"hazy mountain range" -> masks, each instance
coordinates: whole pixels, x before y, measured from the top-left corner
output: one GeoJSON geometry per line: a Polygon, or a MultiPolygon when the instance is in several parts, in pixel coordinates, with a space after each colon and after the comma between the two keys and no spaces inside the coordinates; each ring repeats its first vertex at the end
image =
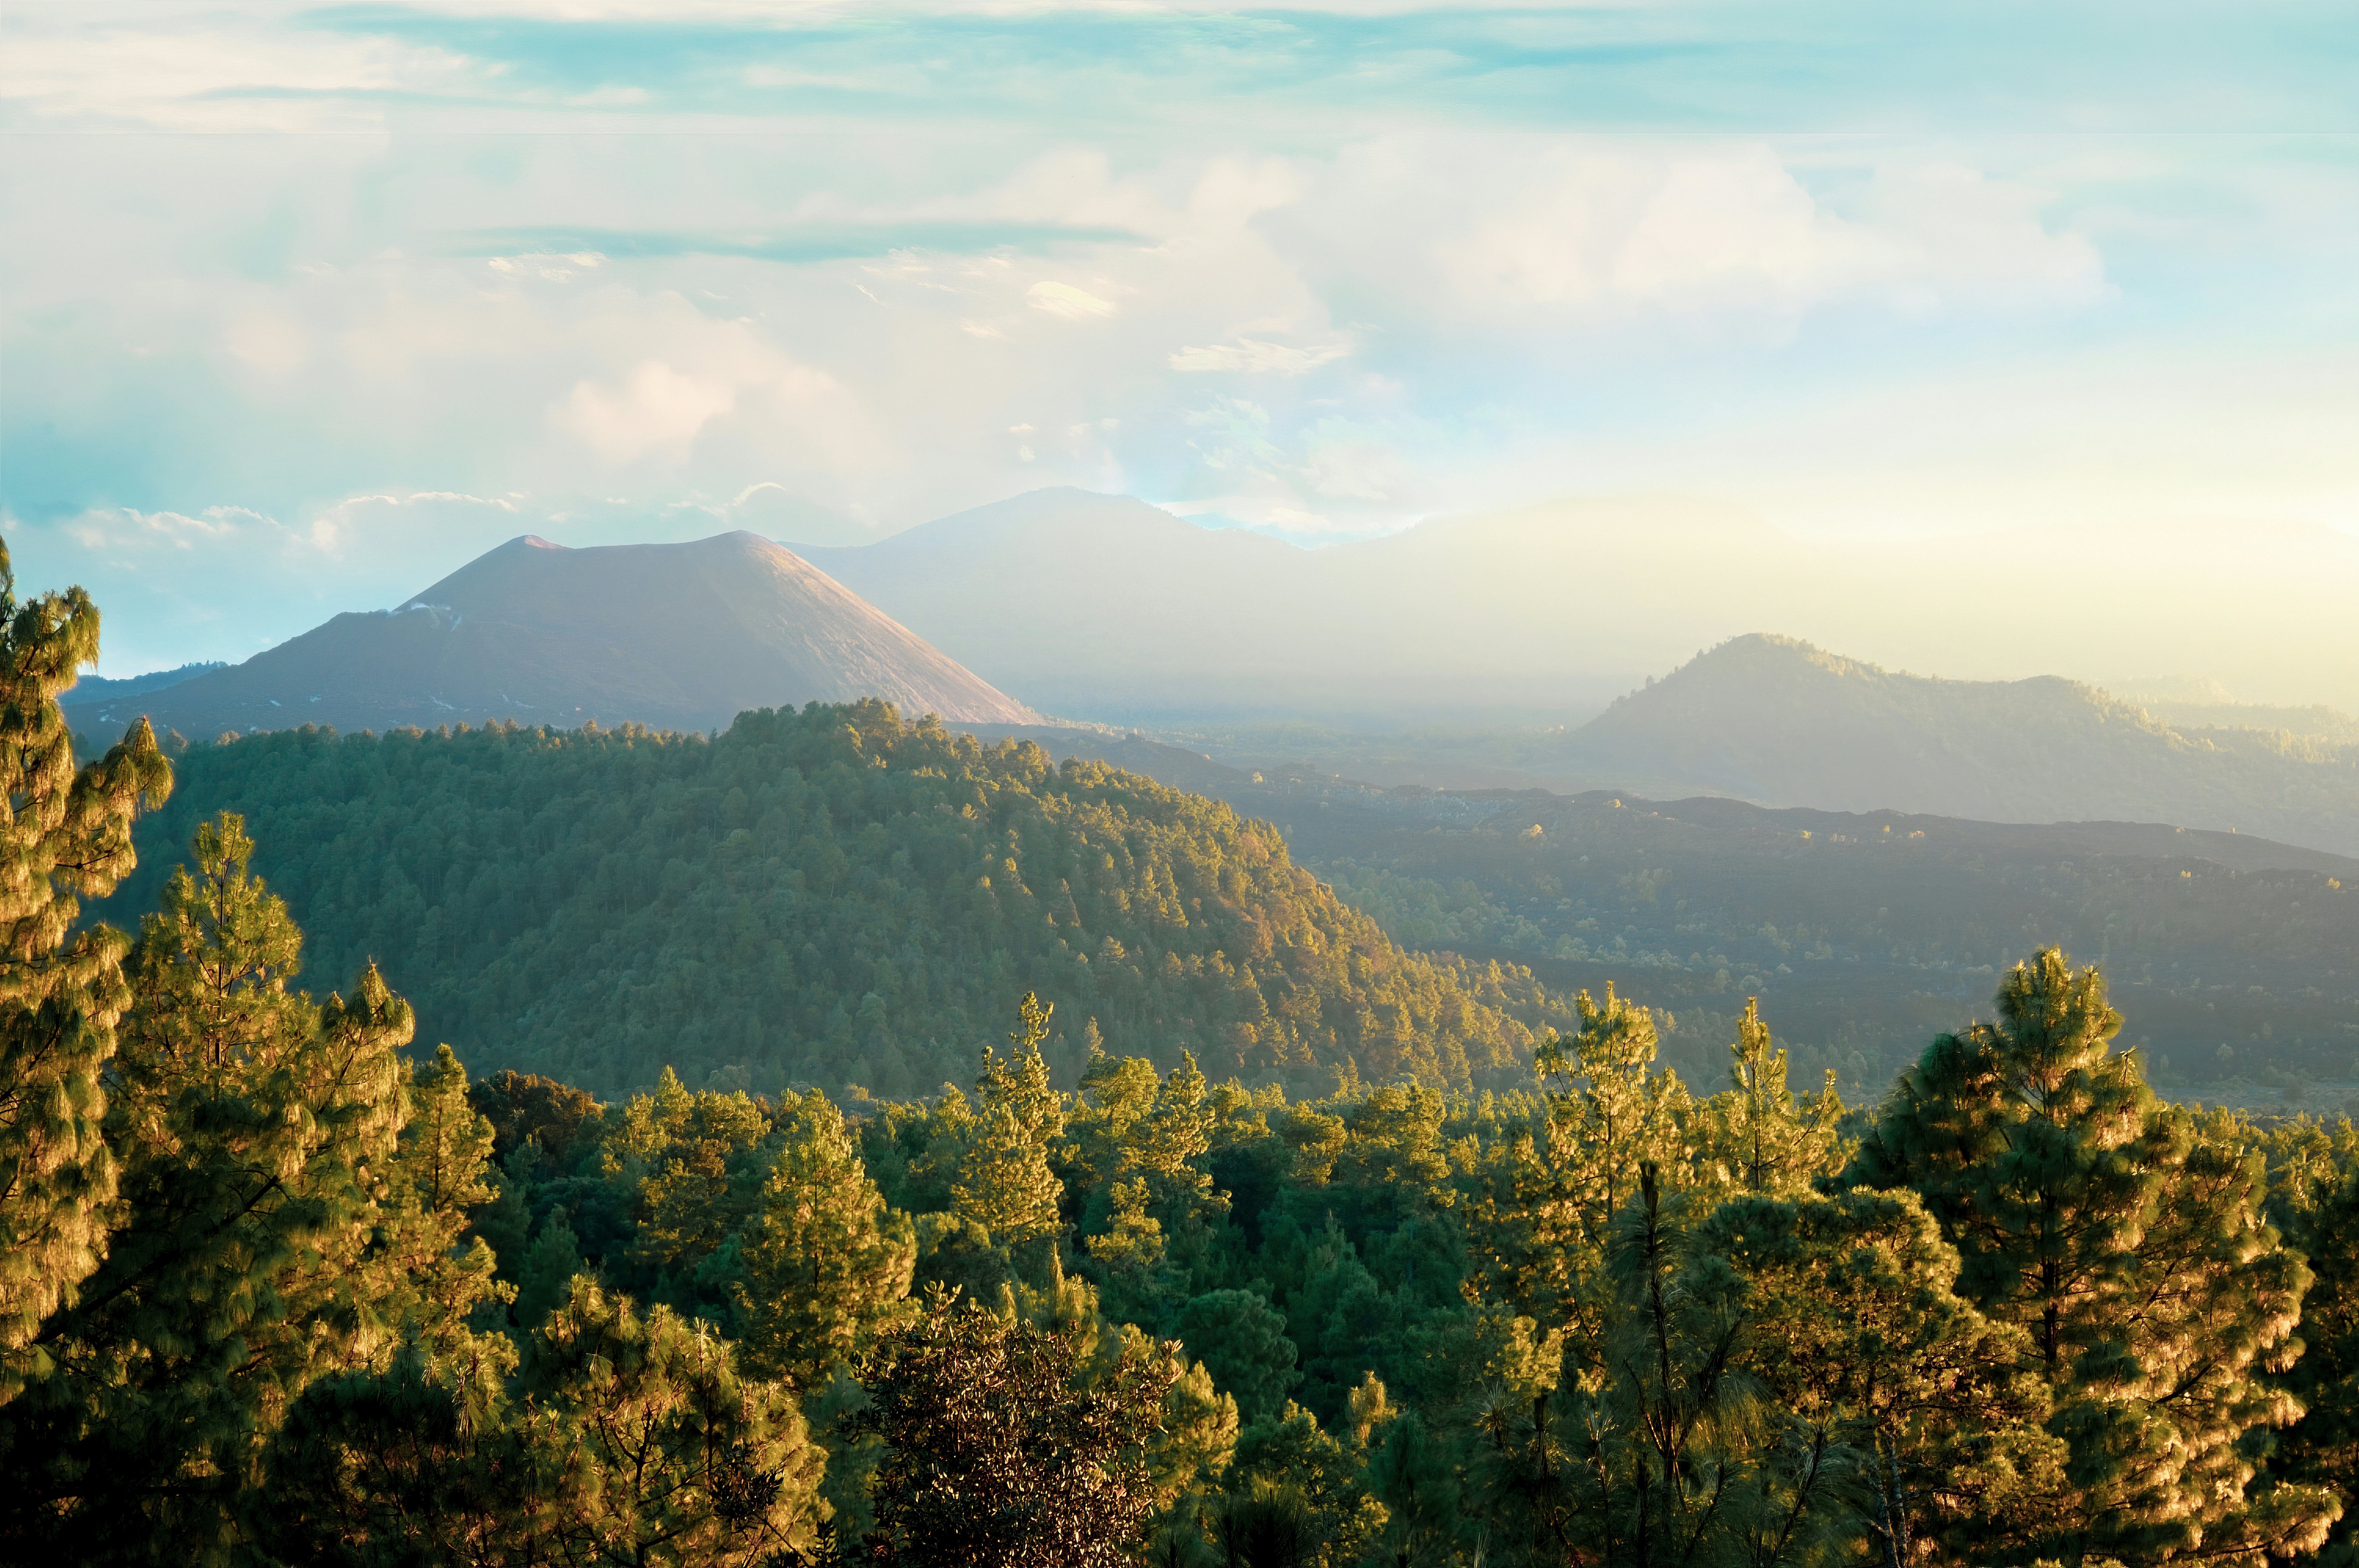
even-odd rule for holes
{"type": "MultiPolygon", "coordinates": [[[[1921,812],[1995,821],[2122,820],[2231,830],[2337,851],[2359,851],[2359,721],[2327,705],[2239,705],[2215,678],[2146,677],[2135,702],[2056,675],[1971,681],[1897,672],[1788,636],[1717,632],[1735,613],[1916,622],[1971,633],[1990,664],[2027,661],[2006,631],[2072,600],[2081,633],[2111,626],[2108,662],[2200,656],[2217,628],[2202,620],[2149,647],[2121,627],[2171,601],[2155,586],[2107,587],[2188,563],[2165,552],[2107,575],[2074,563],[2075,544],[1884,546],[1849,557],[1799,544],[1738,511],[1666,502],[1598,503],[1427,524],[1387,538],[1312,551],[1249,533],[1206,530],[1137,501],[1060,489],[1019,497],[862,546],[792,550],[742,532],[688,544],[567,549],[528,535],[498,547],[390,611],[342,615],[241,665],[91,686],[67,698],[76,726],[100,739],[142,712],[193,739],[314,721],[346,730],[488,721],[718,729],[746,709],[873,696],[966,725],[1038,726],[1041,713],[1132,721],[1241,768],[1292,763],[1383,784],[1723,795],[1770,806],[1921,812]],[[1422,712],[1454,721],[1419,731],[1399,720],[1422,712]]],[[[2303,607],[2337,585],[2331,549],[2322,568],[2259,597],[2223,579],[2220,623],[2275,608],[2287,648],[2346,628],[2303,607]]],[[[1862,629],[1866,647],[1907,640],[1862,629]]]]}
{"type": "Polygon", "coordinates": [[[2093,687],[2050,676],[2012,682],[1955,681],[1897,674],[1783,637],[1754,635],[1734,639],[1624,699],[1556,744],[1556,771],[1641,791],[1702,790],[1774,805],[1853,811],[1891,809],[2005,822],[2112,821],[2162,822],[2248,833],[2347,854],[2359,853],[2359,749],[2256,729],[2180,728],[2093,687]]]}
{"type": "Polygon", "coordinates": [[[2209,727],[2168,721],[2151,708],[2057,676],[2006,682],[1947,680],[1894,673],[1790,638],[1754,633],[1731,640],[1619,699],[1580,727],[1359,732],[1302,725],[1240,725],[1161,732],[1173,744],[1150,751],[1120,737],[1034,738],[1123,762],[1187,787],[1218,791],[1226,770],[1342,777],[1376,785],[1464,789],[1622,790],[1662,799],[1707,793],[1770,806],[1927,813],[2000,823],[2101,822],[2157,823],[2251,835],[2342,854],[2359,854],[2359,740],[2340,740],[2354,721],[2331,708],[2310,715],[2310,733],[2253,726],[2209,727]]]}
{"type": "Polygon", "coordinates": [[[1352,726],[1582,720],[1629,688],[1731,637],[1767,628],[1913,671],[1988,679],[2060,672],[2103,680],[2142,671],[2191,671],[2251,699],[2359,708],[2359,538],[2320,526],[2094,527],[1876,542],[1804,542],[1737,508],[1669,497],[1569,502],[1482,516],[1435,519],[1386,537],[1308,549],[1252,533],[1204,529],[1136,499],[1063,489],[1038,492],[924,524],[864,546],[789,546],[915,632],[1030,705],[1066,717],[1154,726],[1282,716],[1352,726]]]}
{"type": "Polygon", "coordinates": [[[497,547],[391,611],[345,614],[247,661],[149,691],[68,695],[68,715],[76,727],[103,735],[141,713],[191,738],[317,722],[346,730],[507,720],[571,729],[590,720],[680,729],[723,728],[743,710],[873,696],[948,719],[1025,722],[1038,717],[775,543],[739,532],[691,543],[569,549],[528,535],[497,547]]]}

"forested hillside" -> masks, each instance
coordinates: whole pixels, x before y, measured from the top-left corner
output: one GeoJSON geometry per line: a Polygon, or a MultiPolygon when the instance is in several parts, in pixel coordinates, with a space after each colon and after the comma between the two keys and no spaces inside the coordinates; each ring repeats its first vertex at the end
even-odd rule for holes
{"type": "Polygon", "coordinates": [[[1292,862],[1280,835],[1221,806],[1093,762],[1054,766],[1037,746],[980,744],[866,703],[745,715],[723,736],[506,729],[339,737],[317,730],[271,733],[188,751],[171,806],[139,825],[142,869],[107,909],[122,920],[151,900],[198,821],[223,808],[243,812],[259,848],[255,866],[309,930],[321,973],[342,976],[372,958],[415,1003],[430,1035],[461,1044],[473,1064],[547,1072],[610,1094],[653,1082],[660,1068],[776,1092],[790,1083],[857,1084],[881,1095],[915,1093],[970,1072],[973,1047],[1028,989],[1059,1005],[1049,1056],[1070,1082],[1095,1044],[1169,1064],[1190,1049],[1213,1072],[1323,1090],[1353,1074],[1466,1087],[1519,1077],[1538,1028],[1560,1014],[1520,968],[1409,957],[1292,862]]]}
{"type": "Polygon", "coordinates": [[[2002,824],[1926,815],[1764,808],[1720,796],[1654,801],[1625,792],[1380,789],[1294,763],[1250,773],[1145,739],[1032,730],[1049,744],[1121,763],[1277,823],[1298,857],[1403,946],[1527,967],[1558,994],[1618,983],[1666,1007],[1665,1053],[1687,1073],[1708,1071],[1748,996],[1775,1010],[1799,1061],[1838,1070],[1848,1094],[1876,1097],[1928,1036],[1984,989],[2025,943],[2058,942],[2103,964],[2156,1074],[2182,1093],[2266,1108],[2332,1108],[2359,1091],[2359,860],[2243,835],[2117,823],[2002,824]]]}

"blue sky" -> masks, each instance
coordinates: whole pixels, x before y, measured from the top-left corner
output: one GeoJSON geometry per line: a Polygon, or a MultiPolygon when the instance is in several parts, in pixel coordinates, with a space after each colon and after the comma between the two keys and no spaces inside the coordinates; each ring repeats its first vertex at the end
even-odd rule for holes
{"type": "Polygon", "coordinates": [[[107,672],[251,653],[341,610],[391,604],[516,532],[584,544],[752,528],[779,538],[842,543],[1050,483],[1125,492],[1201,518],[1316,543],[1557,496],[1669,492],[1740,503],[1801,535],[1835,538],[2044,526],[2359,523],[2359,10],[2326,5],[2110,5],[927,6],[552,0],[327,6],[92,2],[0,7],[0,519],[27,586],[82,580],[109,610],[107,672]]]}

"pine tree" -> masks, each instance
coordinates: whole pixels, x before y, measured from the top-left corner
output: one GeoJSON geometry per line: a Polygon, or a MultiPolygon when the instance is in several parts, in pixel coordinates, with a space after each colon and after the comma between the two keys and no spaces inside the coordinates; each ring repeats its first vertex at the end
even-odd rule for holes
{"type": "Polygon", "coordinates": [[[1725,1260],[1746,1282],[1746,1366],[1767,1392],[1770,1426],[1749,1555],[1760,1561],[1766,1539],[1788,1540],[1798,1504],[1855,1503],[1848,1511],[1810,1506],[1802,1523],[1873,1539],[1883,1563],[1995,1562],[2022,1552],[2064,1488],[2065,1444],[2042,1427],[2050,1407],[2045,1382],[2027,1368],[2031,1340],[2020,1326],[1992,1321],[1954,1292],[1960,1261],[1913,1193],[1860,1190],[1831,1197],[1742,1197],[1720,1206],[1703,1225],[1696,1250],[1725,1260]]]}
{"type": "Polygon", "coordinates": [[[1189,1353],[1210,1369],[1218,1386],[1236,1400],[1241,1421],[1248,1424],[1276,1419],[1290,1390],[1300,1382],[1296,1345],[1287,1335],[1287,1320],[1259,1292],[1221,1290],[1194,1297],[1180,1310],[1173,1328],[1189,1353]]]}
{"type": "Polygon", "coordinates": [[[781,1378],[799,1390],[815,1389],[834,1364],[857,1364],[883,1336],[915,1320],[919,1307],[908,1298],[916,1258],[915,1232],[908,1216],[887,1210],[875,1184],[869,1178],[839,1110],[816,1089],[806,1096],[786,1096],[776,1118],[783,1141],[761,1195],[761,1209],[741,1254],[745,1278],[738,1289],[745,1364],[763,1376],[781,1378]]]}
{"type": "Polygon", "coordinates": [[[1012,1108],[1002,1105],[990,1108],[981,1119],[979,1130],[960,1166],[952,1189],[952,1211],[960,1219],[981,1226],[1002,1247],[1017,1247],[1058,1233],[1062,1186],[1049,1166],[1046,1149],[1028,1136],[1012,1108]]]}
{"type": "Polygon", "coordinates": [[[1062,1185],[1049,1162],[1051,1141],[1062,1135],[1064,1121],[1061,1099],[1051,1087],[1038,1047],[1046,1037],[1051,1011],[1027,991],[1020,1007],[1018,1029],[1008,1036],[1014,1050],[1006,1060],[985,1046],[977,1089],[984,1104],[951,1187],[952,1211],[961,1220],[982,1226],[1000,1247],[1015,1248],[1055,1235],[1061,1227],[1062,1185]]]}
{"type": "Polygon", "coordinates": [[[562,1466],[549,1559],[563,1562],[757,1562],[816,1548],[821,1536],[816,1495],[825,1453],[810,1441],[791,1389],[741,1374],[731,1345],[659,1305],[644,1312],[582,1279],[526,1346],[521,1387],[530,1397],[527,1438],[548,1467],[562,1466]]]}
{"type": "Polygon", "coordinates": [[[516,1294],[513,1305],[513,1316],[518,1327],[527,1332],[538,1329],[551,1313],[569,1297],[573,1280],[586,1271],[575,1234],[562,1207],[550,1210],[518,1265],[516,1294]]]}
{"type": "Polygon", "coordinates": [[[1616,995],[1610,986],[1601,1005],[1584,990],[1575,999],[1582,1027],[1571,1042],[1551,1035],[1535,1055],[1548,1108],[1542,1137],[1515,1140],[1497,1162],[1493,1194],[1476,1216],[1476,1242],[1485,1263],[1484,1285],[1545,1325],[1566,1327],[1571,1353],[1584,1368],[1602,1367],[1614,1295],[1607,1267],[1608,1244],[1617,1213],[1637,1195],[1640,1166],[1652,1163],[1659,1172],[1685,1170],[1689,1147],[1682,1123],[1691,1104],[1676,1075],[1649,1071],[1658,1051],[1658,1032],[1649,1011],[1616,995]]]}
{"type": "Polygon", "coordinates": [[[2359,1130],[2346,1118],[2329,1130],[2305,1119],[2273,1138],[2274,1212],[2290,1244],[2302,1251],[2314,1276],[2302,1303],[2302,1356],[2278,1381],[2303,1407],[2302,1416],[2280,1439],[2269,1467],[2277,1478],[2331,1487],[2341,1499],[2343,1512],[2321,1556],[2329,1568],[2347,1568],[2359,1559],[2359,1130]]]}
{"type": "Polygon", "coordinates": [[[287,986],[299,961],[300,938],[280,902],[247,873],[253,846],[232,813],[197,833],[198,875],[178,871],[144,926],[129,971],[135,1002],[124,1026],[105,1133],[121,1159],[120,1203],[105,1260],[74,1304],[45,1324],[39,1341],[59,1365],[35,1410],[0,1432],[22,1476],[17,1529],[66,1530],[97,1555],[178,1554],[182,1561],[213,1561],[234,1551],[235,1502],[269,1427],[313,1378],[391,1354],[404,1330],[408,1292],[388,1304],[372,1293],[386,1282],[364,1263],[394,1166],[404,1107],[396,1050],[411,1035],[410,1011],[368,969],[350,1005],[332,996],[323,1008],[287,986]]]}
{"type": "Polygon", "coordinates": [[[1733,1087],[1701,1107],[1698,1157],[1703,1185],[1760,1195],[1797,1195],[1810,1191],[1814,1181],[1840,1171],[1850,1154],[1838,1129],[1845,1108],[1834,1090],[1835,1076],[1831,1068],[1821,1091],[1798,1102],[1788,1085],[1788,1053],[1773,1047],[1768,1026],[1759,1017],[1756,999],[1748,999],[1731,1050],[1733,1087]]]}
{"type": "Polygon", "coordinates": [[[106,926],[75,934],[80,896],[104,896],[133,867],[130,825],[139,804],[163,801],[172,778],[144,718],[100,762],[76,771],[71,735],[55,699],[98,654],[100,614],[79,587],[17,601],[5,543],[0,540],[0,778],[6,806],[0,817],[0,1407],[50,1367],[49,1352],[35,1344],[44,1321],[68,1302],[100,1263],[116,1171],[101,1131],[107,1104],[102,1078],[116,1046],[116,1024],[130,1000],[121,967],[129,943],[106,926]]]}
{"type": "Polygon", "coordinates": [[[730,1345],[658,1306],[644,1314],[583,1279],[528,1342],[513,1393],[497,1336],[465,1341],[456,1357],[407,1353],[388,1368],[324,1379],[309,1389],[268,1448],[254,1524],[259,1542],[283,1561],[385,1563],[702,1563],[809,1561],[821,1541],[817,1489],[823,1460],[785,1388],[740,1376],[730,1345]]]}
{"type": "Polygon", "coordinates": [[[603,1156],[608,1173],[637,1185],[639,1221],[638,1252],[648,1260],[676,1270],[690,1269],[716,1251],[749,1221],[757,1206],[765,1163],[759,1155],[770,1130],[760,1108],[745,1092],[689,1091],[666,1065],[654,1096],[633,1096],[603,1156]]]}
{"type": "Polygon", "coordinates": [[[374,1233],[363,1264],[370,1278],[363,1287],[377,1315],[403,1339],[441,1347],[462,1328],[482,1301],[503,1304],[515,1299],[514,1287],[495,1280],[493,1249],[479,1237],[462,1244],[473,1216],[497,1195],[491,1181],[492,1125],[471,1104],[466,1071],[448,1044],[440,1044],[430,1065],[403,1065],[405,1115],[399,1144],[375,1209],[374,1233]]]}
{"type": "Polygon", "coordinates": [[[2095,968],[2077,970],[2053,947],[2007,974],[1997,995],[1998,1021],[1938,1038],[1902,1079],[1853,1169],[1863,1184],[1914,1187],[1962,1259],[1959,1290],[1993,1317],[2021,1325],[2031,1336],[2031,1364],[2053,1391],[2051,1429],[2069,1443],[2072,1496],[2051,1518],[2046,1550],[2062,1556],[2149,1561],[2201,1545],[2206,1552],[2307,1550],[2322,1539],[2337,1506],[2322,1488],[2297,1485],[2255,1489],[2254,1444],[2299,1412],[2262,1374],[2288,1357],[2309,1272],[2265,1219],[2266,1170],[2234,1122],[2155,1103],[2133,1055],[2113,1054],[2109,1043],[2121,1026],[2095,968]]]}

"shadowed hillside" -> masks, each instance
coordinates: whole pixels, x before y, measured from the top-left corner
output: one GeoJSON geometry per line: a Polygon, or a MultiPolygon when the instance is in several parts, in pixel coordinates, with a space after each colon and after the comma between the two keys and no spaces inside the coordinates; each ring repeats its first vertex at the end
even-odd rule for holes
{"type": "Polygon", "coordinates": [[[1723,796],[1653,801],[1625,791],[1381,789],[1299,765],[1242,770],[1143,737],[1031,730],[1053,754],[1105,758],[1277,824],[1295,854],[1404,946],[1529,968],[1557,995],[1613,985],[1667,1008],[1666,1051],[1693,1082],[1712,1081],[1734,1018],[1756,996],[1810,1076],[1832,1066],[1853,1095],[1871,1097],[2029,943],[2054,942],[2103,965],[2153,1065],[2201,1096],[2256,1106],[2359,1104],[2359,860],[2240,834],[2115,822],[2007,824],[1927,815],[1767,808],[1723,796]]]}
{"type": "Polygon", "coordinates": [[[315,722],[348,730],[506,719],[571,727],[592,720],[690,729],[722,728],[745,709],[873,697],[956,719],[1022,722],[1034,715],[788,550],[742,531],[690,543],[568,549],[527,535],[494,549],[391,611],[345,614],[240,665],[153,691],[67,703],[75,728],[108,735],[141,713],[193,739],[315,722]]]}
{"type": "Polygon", "coordinates": [[[2164,823],[2248,833],[2348,854],[2359,851],[2359,750],[2256,729],[2174,729],[2146,710],[2087,686],[2053,676],[2010,682],[1954,681],[1894,673],[1789,639],[1758,634],[1735,638],[1625,698],[1564,740],[1553,761],[1558,770],[1658,796],[1679,791],[1717,792],[1767,804],[1851,810],[1888,809],[2012,822],[2113,820],[2164,823]]]}

